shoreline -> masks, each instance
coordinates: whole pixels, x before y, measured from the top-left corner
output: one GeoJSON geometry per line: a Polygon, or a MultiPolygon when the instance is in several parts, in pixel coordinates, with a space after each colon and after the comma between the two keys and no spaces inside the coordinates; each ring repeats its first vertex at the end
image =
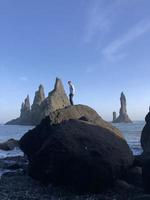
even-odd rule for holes
{"type": "Polygon", "coordinates": [[[124,200],[131,199],[131,200],[138,196],[143,195],[144,195],[144,193],[143,189],[134,185],[128,183],[124,180],[118,180],[114,183],[113,187],[105,192],[96,194],[88,193],[80,194],[71,188],[63,186],[55,186],[50,184],[48,185],[44,185],[38,181],[34,180],[30,177],[28,176],[27,171],[27,165],[28,163],[25,157],[17,156],[19,157],[11,157],[3,159],[0,159],[0,167],[4,166],[3,167],[3,169],[9,169],[14,170],[3,174],[0,179],[0,199],[3,200],[7,199],[16,200],[23,199],[36,200],[34,199],[43,200],[51,200],[49,199],[55,200],[59,199],[60,200],[110,200],[114,199],[117,200],[124,200]]]}

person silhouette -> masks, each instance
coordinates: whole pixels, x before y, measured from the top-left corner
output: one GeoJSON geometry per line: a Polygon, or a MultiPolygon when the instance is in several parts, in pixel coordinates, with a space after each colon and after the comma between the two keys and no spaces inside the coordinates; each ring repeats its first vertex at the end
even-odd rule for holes
{"type": "Polygon", "coordinates": [[[68,81],[69,87],[69,93],[70,91],[69,96],[70,104],[73,105],[74,105],[73,99],[75,92],[75,88],[71,81],[68,81]]]}

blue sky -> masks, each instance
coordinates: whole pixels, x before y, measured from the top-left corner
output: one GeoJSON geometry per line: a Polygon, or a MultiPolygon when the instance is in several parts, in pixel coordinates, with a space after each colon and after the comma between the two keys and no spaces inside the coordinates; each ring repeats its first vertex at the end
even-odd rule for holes
{"type": "Polygon", "coordinates": [[[18,116],[20,112],[20,104],[28,93],[32,104],[35,91],[40,83],[44,84],[46,96],[53,87],[56,76],[61,78],[68,94],[68,88],[67,81],[71,79],[74,83],[76,90],[75,102],[88,105],[97,110],[104,119],[111,120],[113,111],[119,112],[120,103],[119,99],[121,91],[124,91],[127,99],[128,113],[133,120],[143,120],[150,104],[150,58],[149,54],[150,50],[150,0],[21,0],[1,0],[0,3],[0,103],[0,122],[4,122],[18,116]]]}

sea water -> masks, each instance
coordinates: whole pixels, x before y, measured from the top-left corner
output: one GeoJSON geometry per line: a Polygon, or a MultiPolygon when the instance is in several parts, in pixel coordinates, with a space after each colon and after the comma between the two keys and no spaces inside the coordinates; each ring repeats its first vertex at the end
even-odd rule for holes
{"type": "Polygon", "coordinates": [[[143,121],[135,121],[132,123],[112,123],[112,125],[119,129],[122,133],[130,147],[133,152],[134,155],[138,155],[142,153],[142,150],[140,142],[141,134],[143,128],[145,124],[145,122],[143,121]]]}
{"type": "MultiPolygon", "coordinates": [[[[145,122],[143,121],[136,121],[132,123],[121,123],[111,124],[116,127],[121,131],[134,154],[135,155],[137,155],[141,153],[142,151],[140,143],[141,132],[145,124],[145,122]]],[[[0,143],[3,142],[7,141],[8,139],[13,138],[18,140],[19,139],[29,130],[35,128],[32,126],[28,126],[10,125],[0,125],[0,143]]],[[[23,153],[17,148],[11,151],[6,151],[0,150],[0,158],[2,158],[12,156],[23,155],[23,153]]]]}
{"type": "MultiPolygon", "coordinates": [[[[33,126],[27,126],[11,125],[0,125],[0,143],[7,141],[7,140],[12,138],[18,140],[25,134],[28,130],[33,129],[33,126]]],[[[16,156],[21,155],[23,155],[23,152],[18,148],[13,149],[15,150],[10,151],[6,151],[0,150],[0,158],[16,156]]]]}

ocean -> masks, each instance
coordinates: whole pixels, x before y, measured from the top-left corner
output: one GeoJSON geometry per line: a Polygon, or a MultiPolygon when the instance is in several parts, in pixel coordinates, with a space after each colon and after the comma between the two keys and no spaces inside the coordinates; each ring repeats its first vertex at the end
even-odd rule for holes
{"type": "Polygon", "coordinates": [[[112,123],[112,125],[119,129],[125,138],[131,149],[134,155],[138,155],[142,153],[142,150],[140,142],[141,134],[143,128],[145,124],[145,121],[135,121],[132,123],[112,123]]]}
{"type": "MultiPolygon", "coordinates": [[[[11,125],[0,125],[0,143],[7,141],[9,139],[14,138],[12,139],[17,139],[17,140],[21,138],[21,136],[23,136],[28,130],[33,129],[33,126],[27,126],[11,125]]],[[[14,156],[23,155],[23,152],[19,149],[17,148],[11,151],[6,151],[0,150],[0,158],[10,157],[14,156]]]]}
{"type": "MultiPolygon", "coordinates": [[[[141,132],[145,124],[145,122],[143,121],[136,121],[132,123],[123,123],[111,124],[116,127],[121,131],[130,147],[133,152],[134,155],[137,155],[141,153],[142,151],[140,143],[141,132]]],[[[9,125],[0,125],[0,143],[3,142],[4,142],[11,138],[17,139],[21,138],[21,136],[29,130],[33,128],[33,126],[27,126],[9,125]]],[[[0,150],[0,158],[15,156],[19,155],[23,155],[23,154],[18,148],[15,149],[11,151],[6,151],[0,150]]]]}

